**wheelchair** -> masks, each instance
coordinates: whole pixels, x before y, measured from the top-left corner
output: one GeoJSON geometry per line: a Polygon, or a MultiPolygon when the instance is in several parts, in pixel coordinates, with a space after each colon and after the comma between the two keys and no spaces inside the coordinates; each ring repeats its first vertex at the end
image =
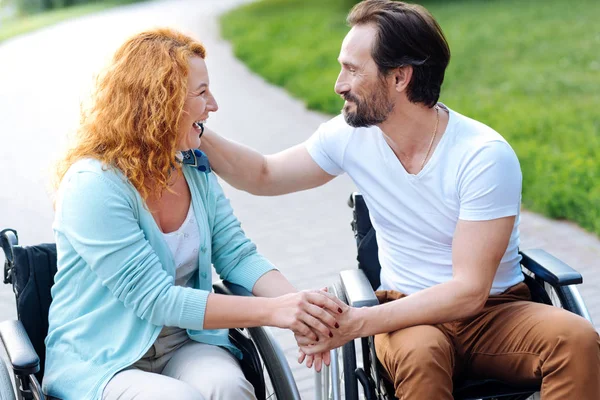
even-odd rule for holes
{"type": "MultiPolygon", "coordinates": [[[[43,244],[25,247],[19,245],[17,231],[10,229],[0,230],[0,243],[6,258],[4,266],[4,284],[11,284],[16,297],[18,320],[0,322],[0,340],[6,357],[0,356],[0,400],[30,399],[41,400],[60,400],[44,394],[40,385],[44,371],[45,349],[44,340],[48,330],[48,312],[51,301],[51,289],[56,271],[56,246],[52,244],[43,244]]],[[[281,349],[270,332],[266,328],[259,327],[244,329],[230,329],[229,334],[231,342],[243,352],[241,367],[246,378],[254,387],[257,400],[275,399],[300,400],[300,396],[290,368],[281,349]]],[[[245,288],[225,281],[219,281],[212,286],[216,293],[243,296],[253,296],[245,288]]]]}
{"type": "MultiPolygon", "coordinates": [[[[332,364],[328,371],[315,375],[316,388],[315,399],[340,399],[344,395],[346,400],[357,400],[361,397],[370,400],[395,399],[393,383],[384,378],[381,366],[375,353],[374,337],[366,337],[347,343],[342,348],[331,350],[332,364]],[[360,350],[362,365],[357,365],[355,341],[360,341],[360,350]]],[[[354,307],[374,306],[379,303],[373,291],[380,285],[380,268],[375,229],[372,227],[367,206],[360,193],[352,193],[348,202],[353,211],[351,226],[356,238],[358,269],[341,271],[340,280],[334,284],[333,291],[341,300],[354,307]]],[[[520,251],[522,258],[521,264],[525,281],[531,292],[533,301],[560,307],[583,317],[592,322],[585,305],[575,285],[582,283],[582,276],[569,266],[541,249],[520,251]]],[[[472,380],[466,379],[455,383],[453,393],[454,399],[461,400],[491,399],[514,400],[524,400],[532,397],[538,399],[539,385],[517,387],[494,379],[472,380]]]]}

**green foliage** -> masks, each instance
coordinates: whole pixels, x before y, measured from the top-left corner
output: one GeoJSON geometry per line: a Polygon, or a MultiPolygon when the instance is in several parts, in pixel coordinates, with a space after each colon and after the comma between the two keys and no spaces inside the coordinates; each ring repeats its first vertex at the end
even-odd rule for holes
{"type": "MultiPolygon", "coordinates": [[[[518,154],[524,176],[523,202],[526,207],[553,217],[569,219],[600,235],[600,23],[600,2],[596,0],[565,2],[561,0],[459,0],[449,1],[423,0],[422,4],[439,20],[451,46],[452,58],[442,91],[441,101],[462,113],[490,125],[507,139],[518,154]]],[[[350,0],[264,0],[241,8],[223,16],[223,36],[232,41],[236,55],[253,70],[275,84],[283,87],[293,95],[304,100],[309,108],[332,114],[338,114],[343,103],[332,89],[340,68],[336,60],[342,39],[348,30],[345,20],[350,0]]]]}
{"type": "Polygon", "coordinates": [[[99,11],[119,5],[131,3],[139,0],[109,0],[107,1],[91,3],[53,10],[33,15],[22,16],[4,21],[0,25],[0,42],[15,36],[36,30],[40,28],[58,23],[58,22],[86,14],[99,11]]]}
{"type": "Polygon", "coordinates": [[[29,15],[52,10],[56,10],[69,7],[86,4],[90,4],[96,7],[101,6],[101,3],[115,3],[115,0],[42,0],[13,0],[14,4],[16,4],[18,10],[21,15],[29,15]]]}

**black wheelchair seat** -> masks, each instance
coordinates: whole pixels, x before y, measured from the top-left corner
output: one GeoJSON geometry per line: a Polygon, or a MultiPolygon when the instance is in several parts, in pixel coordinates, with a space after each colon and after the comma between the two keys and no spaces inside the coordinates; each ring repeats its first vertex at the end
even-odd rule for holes
{"type": "MultiPolygon", "coordinates": [[[[48,311],[52,300],[50,291],[53,283],[53,279],[56,272],[56,246],[52,244],[42,244],[35,246],[20,246],[12,245],[6,240],[8,231],[0,232],[0,239],[4,252],[7,257],[4,266],[4,284],[12,284],[16,299],[17,315],[23,326],[40,360],[39,370],[36,374],[38,381],[42,380],[45,358],[45,349],[44,340],[48,332],[48,311]]],[[[12,231],[17,239],[16,231],[12,231]]]]}

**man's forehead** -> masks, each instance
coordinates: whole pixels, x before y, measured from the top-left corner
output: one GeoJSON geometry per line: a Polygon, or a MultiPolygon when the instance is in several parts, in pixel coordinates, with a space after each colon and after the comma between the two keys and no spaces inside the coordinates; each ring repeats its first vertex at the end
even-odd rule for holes
{"type": "Polygon", "coordinates": [[[363,61],[366,59],[371,57],[372,48],[376,33],[376,27],[370,24],[365,24],[363,25],[357,25],[353,26],[344,39],[342,43],[340,54],[340,61],[344,62],[346,58],[359,59],[363,61]]]}

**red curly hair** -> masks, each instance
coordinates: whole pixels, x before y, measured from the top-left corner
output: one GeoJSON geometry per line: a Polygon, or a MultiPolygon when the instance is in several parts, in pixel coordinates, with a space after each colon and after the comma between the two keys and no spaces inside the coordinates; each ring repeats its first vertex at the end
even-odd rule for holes
{"type": "Polygon", "coordinates": [[[159,195],[167,187],[174,163],[179,126],[187,93],[187,79],[189,71],[189,59],[194,56],[205,58],[205,49],[203,45],[190,37],[171,29],[162,28],[142,32],[130,38],[116,52],[109,67],[98,77],[90,108],[82,112],[81,120],[74,145],[57,165],[55,184],[58,185],[72,164],[81,158],[93,158],[99,160],[106,166],[118,168],[146,200],[149,195],[159,195]]]}

